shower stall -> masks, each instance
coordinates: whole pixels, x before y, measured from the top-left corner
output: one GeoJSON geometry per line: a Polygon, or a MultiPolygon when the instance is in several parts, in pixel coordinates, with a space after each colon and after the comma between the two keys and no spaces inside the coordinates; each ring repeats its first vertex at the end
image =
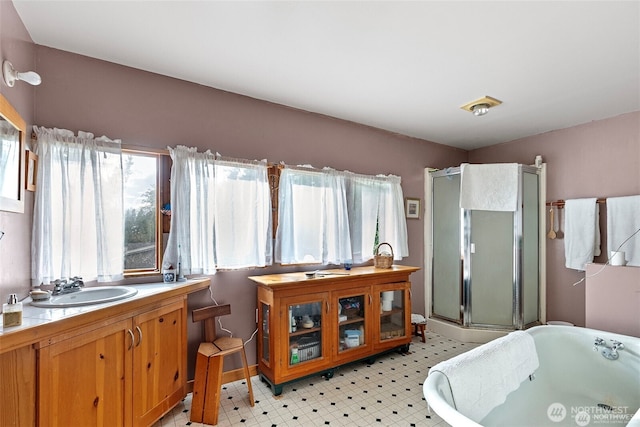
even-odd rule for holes
{"type": "MultiPolygon", "coordinates": [[[[429,172],[426,189],[430,221],[426,221],[427,258],[425,263],[428,267],[426,300],[431,329],[452,336],[436,329],[445,325],[463,330],[496,331],[500,334],[513,330],[526,328],[544,322],[544,312],[544,164],[539,167],[517,165],[517,200],[514,211],[473,210],[461,208],[461,167],[429,172]]],[[[467,335],[458,335],[452,337],[481,342],[467,335]]]]}

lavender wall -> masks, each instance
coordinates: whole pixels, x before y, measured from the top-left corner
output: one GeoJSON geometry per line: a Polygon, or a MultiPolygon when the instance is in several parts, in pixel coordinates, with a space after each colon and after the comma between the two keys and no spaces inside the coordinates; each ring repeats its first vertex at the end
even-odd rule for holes
{"type": "MultiPolygon", "coordinates": [[[[293,109],[33,44],[10,2],[0,1],[0,54],[21,69],[35,69],[43,76],[43,84],[36,89],[22,83],[11,89],[0,83],[0,92],[7,97],[29,124],[88,131],[122,139],[124,143],[159,148],[181,144],[215,150],[227,156],[246,158],[265,158],[290,164],[310,163],[317,167],[327,166],[366,174],[391,173],[401,175],[405,196],[423,198],[423,171],[426,166],[442,168],[470,161],[475,163],[504,162],[531,163],[536,154],[541,154],[549,166],[548,200],[593,196],[640,194],[639,164],[640,160],[640,112],[544,134],[474,151],[470,153],[430,142],[402,136],[348,122],[293,109]]],[[[33,197],[28,193],[25,214],[0,212],[0,229],[7,233],[0,243],[0,298],[13,291],[25,296],[29,291],[31,222],[33,197]]],[[[562,240],[548,241],[548,317],[584,325],[584,286],[570,286],[584,275],[564,268],[562,240]]],[[[232,302],[234,312],[224,323],[233,326],[235,335],[247,339],[254,330],[255,288],[246,276],[288,271],[280,266],[252,271],[222,272],[212,278],[214,297],[221,303],[232,302]]],[[[423,267],[423,220],[408,220],[410,256],[402,263],[423,267]]],[[[412,275],[414,312],[424,313],[423,270],[412,275]]],[[[191,308],[210,303],[208,292],[203,291],[188,300],[191,308]]],[[[251,342],[248,353],[255,364],[255,344],[251,342]]],[[[192,345],[199,339],[193,330],[189,332],[192,345]]]]}
{"type": "MultiPolygon", "coordinates": [[[[288,164],[309,163],[317,167],[325,166],[367,174],[389,173],[401,176],[404,196],[423,198],[423,170],[428,166],[440,168],[459,164],[467,159],[466,151],[399,135],[218,90],[45,47],[37,47],[37,68],[43,79],[42,85],[38,87],[35,124],[43,126],[86,131],[121,139],[123,143],[158,148],[180,144],[216,151],[226,156],[254,159],[265,158],[273,162],[283,161],[288,164]]],[[[220,272],[212,278],[214,296],[219,303],[232,302],[232,316],[224,322],[231,326],[236,336],[248,339],[255,328],[256,293],[254,284],[246,276],[288,271],[280,266],[258,270],[235,272],[220,272]]],[[[424,245],[422,220],[408,220],[409,246],[410,256],[403,260],[403,264],[423,267],[424,245]]],[[[412,275],[414,312],[424,313],[424,270],[412,275]]],[[[192,307],[212,303],[206,291],[189,300],[192,307]]],[[[255,351],[249,347],[248,353],[255,364],[255,351]]],[[[189,339],[197,342],[197,335],[189,339]]]]}
{"type": "MultiPolygon", "coordinates": [[[[610,197],[640,194],[640,112],[633,112],[616,117],[566,129],[558,130],[502,144],[471,151],[468,160],[473,163],[506,162],[531,163],[536,155],[541,155],[547,164],[547,201],[588,197],[610,197]]],[[[547,240],[547,319],[552,320],[565,320],[580,326],[585,326],[585,283],[571,286],[584,277],[584,273],[565,268],[564,239],[547,240]]],[[[606,262],[606,207],[601,205],[602,256],[595,258],[597,262],[606,262]]]]}
{"type": "MultiPolygon", "coordinates": [[[[25,213],[17,213],[0,211],[0,231],[4,231],[5,235],[0,242],[0,301],[5,303],[8,293],[18,293],[20,298],[26,297],[30,288],[30,251],[33,193],[25,192],[25,213]]],[[[35,46],[16,12],[12,2],[8,1],[0,1],[0,61],[9,60],[18,70],[23,71],[35,69],[35,46]]],[[[3,80],[0,84],[0,92],[13,106],[23,118],[29,127],[33,122],[35,98],[35,88],[23,82],[17,82],[13,88],[7,87],[3,80]]]]}
{"type": "Polygon", "coordinates": [[[587,279],[585,285],[586,300],[585,305],[585,327],[632,336],[640,337],[640,286],[640,268],[621,266],[605,266],[601,264],[588,264],[587,269],[587,279]]]}

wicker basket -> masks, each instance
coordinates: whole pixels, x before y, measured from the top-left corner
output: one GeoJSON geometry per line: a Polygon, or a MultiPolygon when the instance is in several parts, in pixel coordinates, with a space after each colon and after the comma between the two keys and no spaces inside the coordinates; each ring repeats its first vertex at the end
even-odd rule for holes
{"type": "Polygon", "coordinates": [[[390,244],[386,243],[380,243],[376,249],[376,252],[374,256],[374,267],[379,268],[389,268],[392,266],[394,257],[393,253],[393,249],[390,244]],[[384,245],[388,245],[391,251],[391,255],[385,254],[379,254],[380,247],[384,245]]]}
{"type": "Polygon", "coordinates": [[[306,361],[320,357],[320,342],[317,340],[307,340],[303,337],[298,343],[298,353],[299,361],[302,362],[306,361]]]}

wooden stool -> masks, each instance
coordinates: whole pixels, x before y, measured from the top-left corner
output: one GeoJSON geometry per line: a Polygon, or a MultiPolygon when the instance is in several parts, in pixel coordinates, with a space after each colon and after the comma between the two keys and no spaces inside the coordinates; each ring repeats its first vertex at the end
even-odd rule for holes
{"type": "Polygon", "coordinates": [[[230,314],[230,305],[213,306],[195,310],[192,313],[193,322],[204,321],[204,340],[199,346],[196,362],[193,394],[190,421],[214,425],[218,424],[219,407],[222,383],[223,365],[224,356],[238,352],[241,353],[245,377],[248,387],[250,403],[251,407],[255,405],[250,375],[243,342],[241,338],[224,337],[216,339],[215,322],[215,317],[230,314]]]}
{"type": "Polygon", "coordinates": [[[425,338],[425,334],[426,322],[422,322],[418,323],[411,323],[414,327],[414,335],[417,336],[421,336],[421,340],[424,344],[426,342],[425,338]]]}

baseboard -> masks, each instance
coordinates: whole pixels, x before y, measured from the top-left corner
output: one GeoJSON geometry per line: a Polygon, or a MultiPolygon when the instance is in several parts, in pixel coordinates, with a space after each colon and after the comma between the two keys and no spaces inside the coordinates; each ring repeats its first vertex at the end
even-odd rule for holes
{"type": "MultiPolygon", "coordinates": [[[[223,372],[222,383],[225,384],[246,378],[245,377],[243,368],[223,372]]],[[[258,375],[257,365],[250,365],[249,368],[249,373],[251,377],[258,375]]],[[[193,380],[189,380],[187,383],[186,390],[187,393],[193,393],[193,380]]]]}

